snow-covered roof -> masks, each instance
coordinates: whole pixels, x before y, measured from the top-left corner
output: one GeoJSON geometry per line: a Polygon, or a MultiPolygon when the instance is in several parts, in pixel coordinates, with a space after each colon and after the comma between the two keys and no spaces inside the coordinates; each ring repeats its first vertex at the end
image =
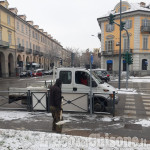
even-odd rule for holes
{"type": "MultiPolygon", "coordinates": [[[[145,7],[140,5],[140,3],[132,3],[128,4],[130,5],[129,9],[127,9],[127,10],[122,12],[122,15],[124,13],[128,13],[136,11],[143,11],[148,12],[149,11],[150,13],[150,4],[146,5],[145,6],[145,7]]],[[[113,10],[109,11],[104,15],[99,18],[107,17],[111,14],[110,13],[115,15],[120,14],[120,12],[116,12],[115,7],[113,10]]],[[[118,2],[117,6],[119,4],[120,5],[118,2]]]]}

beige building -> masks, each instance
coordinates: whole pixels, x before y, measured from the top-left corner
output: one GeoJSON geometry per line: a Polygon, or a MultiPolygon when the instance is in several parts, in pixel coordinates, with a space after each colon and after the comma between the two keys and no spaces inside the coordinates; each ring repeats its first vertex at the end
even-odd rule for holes
{"type": "MultiPolygon", "coordinates": [[[[60,59],[64,60],[68,59],[68,53],[58,41],[52,38],[53,37],[42,29],[40,29],[38,25],[34,25],[33,21],[27,21],[26,16],[27,15],[19,15],[18,12],[17,8],[9,8],[9,4],[7,0],[3,0],[5,1],[0,1],[0,77],[4,77],[13,76],[16,74],[16,70],[19,71],[25,70],[34,69],[37,67],[43,68],[43,69],[47,70],[51,68],[53,63],[56,67],[60,67],[60,59]]],[[[68,66],[68,64],[64,62],[64,65],[68,66]]]]}

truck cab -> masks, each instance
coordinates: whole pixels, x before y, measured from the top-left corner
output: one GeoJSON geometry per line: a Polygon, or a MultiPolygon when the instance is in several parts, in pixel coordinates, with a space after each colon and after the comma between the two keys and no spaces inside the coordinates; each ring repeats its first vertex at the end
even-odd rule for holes
{"type": "MultiPolygon", "coordinates": [[[[57,68],[57,72],[56,79],[59,78],[62,80],[62,94],[63,92],[72,93],[86,93],[90,95],[90,71],[84,68],[76,68],[72,67],[74,68],[57,68]]],[[[112,98],[113,90],[115,93],[115,99],[116,105],[118,102],[118,93],[116,89],[112,86],[107,83],[102,82],[97,75],[92,72],[92,91],[93,99],[94,111],[99,111],[97,112],[105,111],[106,109],[111,102],[112,105],[112,98]]]]}

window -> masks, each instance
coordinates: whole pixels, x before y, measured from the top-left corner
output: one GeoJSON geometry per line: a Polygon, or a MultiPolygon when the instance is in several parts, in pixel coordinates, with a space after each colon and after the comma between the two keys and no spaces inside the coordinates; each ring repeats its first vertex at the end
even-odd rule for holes
{"type": "Polygon", "coordinates": [[[31,45],[32,45],[30,41],[30,48],[30,50],[32,46],[31,45]]]}
{"type": "Polygon", "coordinates": [[[33,50],[35,50],[35,45],[33,43],[33,50]]]}
{"type": "Polygon", "coordinates": [[[106,51],[110,51],[114,50],[114,40],[108,40],[106,41],[105,42],[105,49],[106,51]]]}
{"type": "Polygon", "coordinates": [[[26,41],[26,48],[28,48],[28,41],[26,41]]]}
{"type": "Polygon", "coordinates": [[[32,32],[32,37],[34,38],[35,37],[34,32],[33,30],[32,32]]]}
{"type": "Polygon", "coordinates": [[[17,38],[17,45],[20,45],[20,38],[17,38]]]}
{"type": "Polygon", "coordinates": [[[26,25],[26,33],[28,36],[28,29],[26,25]]]}
{"type": "Polygon", "coordinates": [[[22,39],[22,45],[24,48],[24,39],[22,39]]]}
{"type": "MultiPolygon", "coordinates": [[[[123,39],[123,48],[124,50],[128,50],[128,38],[127,37],[124,37],[124,39],[123,39]]],[[[130,41],[129,41],[129,44],[130,44],[130,41]]],[[[129,40],[130,40],[130,39],[129,40]]]]}
{"type": "Polygon", "coordinates": [[[12,37],[11,33],[8,33],[8,40],[10,46],[12,43],[12,37]]]}
{"type": "Polygon", "coordinates": [[[10,17],[11,16],[7,15],[7,24],[10,25],[10,17]]]}
{"type": "Polygon", "coordinates": [[[108,24],[106,26],[106,32],[110,32],[114,31],[114,25],[108,24]]]}
{"type": "Polygon", "coordinates": [[[2,41],[2,31],[0,29],[0,41],[2,41]]]}
{"type": "Polygon", "coordinates": [[[148,36],[144,36],[143,39],[143,47],[144,51],[146,49],[148,49],[148,36]]]}
{"type": "Polygon", "coordinates": [[[22,33],[24,33],[24,25],[22,23],[22,33]]]}
{"type": "Polygon", "coordinates": [[[72,74],[72,72],[70,71],[60,71],[60,73],[59,77],[61,80],[63,84],[71,84],[72,74]]]}
{"type": "Polygon", "coordinates": [[[125,23],[126,23],[125,26],[126,29],[130,29],[132,26],[132,20],[126,20],[125,23]]]}
{"type": "Polygon", "coordinates": [[[17,22],[17,29],[19,32],[19,22],[17,22]]]}
{"type": "MultiPolygon", "coordinates": [[[[122,11],[121,12],[123,12],[127,10],[127,7],[123,6],[121,8],[122,11]]],[[[120,8],[118,9],[118,13],[120,13],[120,8]]]]}
{"type": "Polygon", "coordinates": [[[144,27],[150,26],[150,20],[146,19],[143,19],[142,22],[142,26],[146,26],[144,27]]]}

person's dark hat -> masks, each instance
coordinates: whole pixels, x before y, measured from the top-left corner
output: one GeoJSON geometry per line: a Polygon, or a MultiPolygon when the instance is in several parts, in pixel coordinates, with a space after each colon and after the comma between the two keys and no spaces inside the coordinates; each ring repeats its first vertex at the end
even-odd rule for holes
{"type": "Polygon", "coordinates": [[[60,87],[62,84],[62,83],[61,79],[57,79],[55,84],[60,87]]]}

